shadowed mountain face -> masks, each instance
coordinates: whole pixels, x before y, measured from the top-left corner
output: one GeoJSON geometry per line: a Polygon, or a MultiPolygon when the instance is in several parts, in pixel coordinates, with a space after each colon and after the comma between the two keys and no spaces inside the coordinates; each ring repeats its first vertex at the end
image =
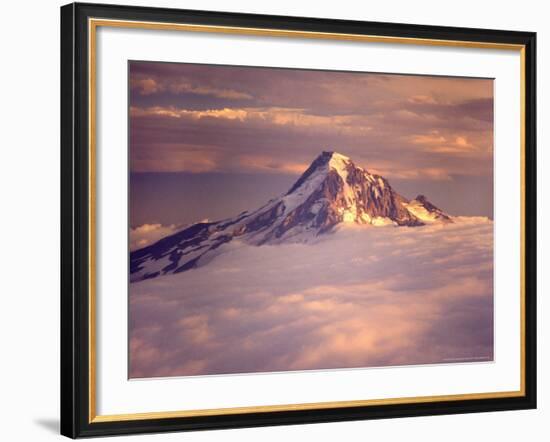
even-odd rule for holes
{"type": "Polygon", "coordinates": [[[421,195],[410,201],[393,190],[386,179],[355,165],[349,158],[334,152],[322,152],[285,195],[270,201],[255,211],[242,213],[235,217],[221,221],[195,224],[142,249],[130,253],[130,278],[132,282],[153,278],[161,275],[185,271],[206,263],[216,255],[220,246],[234,240],[239,240],[251,245],[276,244],[294,242],[308,242],[318,236],[332,231],[339,223],[351,223],[369,226],[421,226],[427,223],[442,222],[452,222],[451,218],[421,195]]]}

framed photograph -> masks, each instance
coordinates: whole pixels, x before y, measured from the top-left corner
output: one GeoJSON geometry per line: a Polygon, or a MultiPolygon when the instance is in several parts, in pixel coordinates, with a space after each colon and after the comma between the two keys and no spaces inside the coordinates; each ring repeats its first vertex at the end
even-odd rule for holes
{"type": "Polygon", "coordinates": [[[61,7],[61,433],[70,437],[275,425],[536,408],[536,318],[535,33],[89,4],[72,4],[61,7]]]}

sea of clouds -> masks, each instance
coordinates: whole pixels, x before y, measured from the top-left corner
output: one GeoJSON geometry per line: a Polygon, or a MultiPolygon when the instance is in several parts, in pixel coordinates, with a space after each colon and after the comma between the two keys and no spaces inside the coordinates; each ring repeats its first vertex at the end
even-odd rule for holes
{"type": "Polygon", "coordinates": [[[346,226],[309,244],[250,246],[234,241],[221,247],[218,255],[202,267],[186,272],[131,284],[129,298],[130,377],[155,377],[405,365],[493,360],[493,222],[485,218],[456,218],[455,223],[410,228],[346,226]]]}

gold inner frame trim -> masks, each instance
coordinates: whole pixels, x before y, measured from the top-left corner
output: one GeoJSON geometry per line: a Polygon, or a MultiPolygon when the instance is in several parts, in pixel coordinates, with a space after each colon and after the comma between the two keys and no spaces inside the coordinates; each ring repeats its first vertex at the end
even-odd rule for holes
{"type": "Polygon", "coordinates": [[[520,44],[503,44],[499,43],[366,35],[271,29],[205,25],[132,21],[90,18],[88,22],[89,50],[88,60],[89,66],[88,78],[89,94],[89,207],[89,337],[89,408],[88,419],[90,423],[223,415],[301,410],[317,410],[333,408],[340,408],[466,400],[475,400],[520,397],[525,396],[525,187],[525,46],[520,44]],[[97,30],[99,26],[106,27],[197,32],[259,36],[301,38],[378,43],[489,49],[518,51],[520,55],[520,133],[521,203],[520,277],[521,281],[520,296],[520,390],[514,391],[392,398],[258,406],[119,414],[103,415],[96,415],[96,215],[96,42],[97,30]]]}

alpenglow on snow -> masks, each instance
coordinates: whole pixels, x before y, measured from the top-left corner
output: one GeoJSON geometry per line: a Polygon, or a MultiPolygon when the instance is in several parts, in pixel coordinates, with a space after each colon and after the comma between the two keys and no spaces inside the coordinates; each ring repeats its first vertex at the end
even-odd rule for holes
{"type": "Polygon", "coordinates": [[[270,201],[256,210],[243,212],[235,217],[214,222],[202,222],[187,227],[148,246],[130,253],[130,281],[134,282],[189,270],[198,267],[213,258],[221,246],[233,240],[238,240],[251,245],[277,244],[291,242],[307,242],[319,236],[331,232],[340,223],[353,223],[368,226],[420,226],[431,223],[450,223],[453,219],[427,200],[422,194],[410,201],[396,192],[386,179],[354,164],[350,158],[335,152],[323,151],[312,163],[286,194],[270,201]]]}

